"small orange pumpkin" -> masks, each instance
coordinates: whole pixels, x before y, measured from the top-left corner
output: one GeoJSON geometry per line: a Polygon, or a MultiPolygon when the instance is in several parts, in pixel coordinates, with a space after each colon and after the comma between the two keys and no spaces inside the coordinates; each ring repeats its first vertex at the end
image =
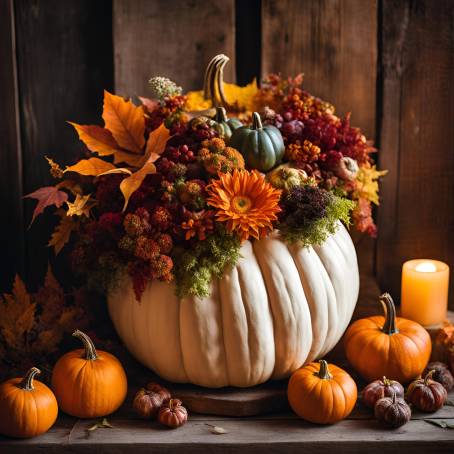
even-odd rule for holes
{"type": "Polygon", "coordinates": [[[302,418],[313,423],[326,424],[331,424],[339,421],[347,417],[351,412],[355,405],[357,398],[357,388],[355,383],[349,374],[342,369],[332,364],[329,365],[325,360],[320,360],[319,363],[311,363],[299,369],[293,373],[289,381],[288,388],[288,399],[291,407],[296,414],[302,418]]]}
{"type": "Polygon", "coordinates": [[[118,409],[125,399],[127,391],[127,380],[125,372],[121,364],[116,357],[107,352],[97,351],[91,339],[83,332],[77,330],[72,334],[84,343],[84,349],[78,349],[67,353],[58,360],[54,368],[52,376],[52,387],[57,398],[58,404],[63,411],[73,416],[81,418],[94,418],[108,415],[118,409]]]}
{"type": "Polygon", "coordinates": [[[41,372],[34,366],[27,373],[24,378],[16,378],[8,380],[0,385],[0,434],[12,437],[23,438],[33,437],[47,432],[51,426],[55,423],[58,413],[58,407],[56,398],[50,389],[44,384],[33,378],[41,372]]]}
{"type": "Polygon", "coordinates": [[[427,331],[419,324],[410,320],[397,317],[394,303],[390,295],[386,293],[379,297],[386,316],[374,316],[358,320],[349,327],[345,335],[345,347],[347,359],[358,372],[370,382],[385,376],[405,384],[421,374],[428,362],[431,351],[431,340],[427,331]]]}

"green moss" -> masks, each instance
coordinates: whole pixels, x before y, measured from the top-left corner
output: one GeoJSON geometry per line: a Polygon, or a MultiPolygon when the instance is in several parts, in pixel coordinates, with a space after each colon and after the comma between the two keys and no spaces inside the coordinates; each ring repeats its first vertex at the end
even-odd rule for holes
{"type": "Polygon", "coordinates": [[[219,278],[223,275],[225,267],[235,265],[240,256],[240,240],[222,230],[210,235],[206,240],[197,242],[191,249],[176,248],[174,251],[174,270],[177,293],[177,297],[183,297],[189,295],[204,297],[208,296],[210,292],[210,283],[213,278],[219,278]]]}
{"type": "Polygon", "coordinates": [[[281,223],[279,227],[281,237],[288,243],[295,243],[300,242],[303,246],[320,245],[331,235],[335,233],[338,225],[338,220],[342,221],[345,225],[350,225],[350,211],[355,207],[356,203],[344,198],[330,194],[330,200],[326,207],[326,215],[306,225],[296,227],[281,223]]]}

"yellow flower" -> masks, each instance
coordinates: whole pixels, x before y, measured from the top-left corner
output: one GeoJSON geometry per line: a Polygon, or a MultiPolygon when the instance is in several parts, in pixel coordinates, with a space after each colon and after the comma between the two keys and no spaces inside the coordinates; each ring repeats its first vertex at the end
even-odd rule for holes
{"type": "Polygon", "coordinates": [[[233,173],[219,174],[219,179],[214,180],[207,186],[208,204],[218,209],[216,215],[217,221],[226,222],[227,231],[238,235],[242,241],[246,240],[251,236],[257,239],[267,235],[273,228],[272,222],[277,220],[277,214],[280,210],[278,203],[280,198],[281,191],[272,187],[258,171],[239,171],[235,169],[233,173]]]}
{"type": "Polygon", "coordinates": [[[386,175],[388,171],[386,170],[381,171],[377,170],[375,165],[365,165],[367,166],[360,167],[356,176],[355,185],[355,189],[353,193],[353,198],[358,199],[363,198],[379,206],[379,201],[378,192],[379,188],[378,183],[378,179],[382,176],[386,175]]]}

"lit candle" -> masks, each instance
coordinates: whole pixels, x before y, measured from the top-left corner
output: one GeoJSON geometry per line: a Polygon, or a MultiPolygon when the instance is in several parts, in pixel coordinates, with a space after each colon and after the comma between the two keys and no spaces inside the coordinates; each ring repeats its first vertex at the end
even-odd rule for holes
{"type": "Polygon", "coordinates": [[[419,323],[424,326],[436,325],[442,323],[446,318],[447,314],[448,296],[449,274],[449,269],[448,265],[440,261],[435,260],[417,259],[408,261],[403,264],[402,274],[401,297],[401,309],[402,317],[410,319],[419,323]]]}

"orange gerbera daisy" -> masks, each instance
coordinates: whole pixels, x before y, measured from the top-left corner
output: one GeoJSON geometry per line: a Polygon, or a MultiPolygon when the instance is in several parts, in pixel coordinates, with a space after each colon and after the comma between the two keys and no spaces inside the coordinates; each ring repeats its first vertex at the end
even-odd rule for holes
{"type": "Polygon", "coordinates": [[[276,215],[280,210],[278,203],[280,198],[281,191],[270,185],[261,174],[256,171],[239,171],[235,169],[233,173],[219,174],[218,179],[213,180],[206,188],[208,194],[207,203],[217,209],[216,216],[218,221],[227,223],[227,231],[237,233],[243,242],[251,236],[257,239],[264,236],[273,229],[272,222],[278,219],[276,215]]]}

